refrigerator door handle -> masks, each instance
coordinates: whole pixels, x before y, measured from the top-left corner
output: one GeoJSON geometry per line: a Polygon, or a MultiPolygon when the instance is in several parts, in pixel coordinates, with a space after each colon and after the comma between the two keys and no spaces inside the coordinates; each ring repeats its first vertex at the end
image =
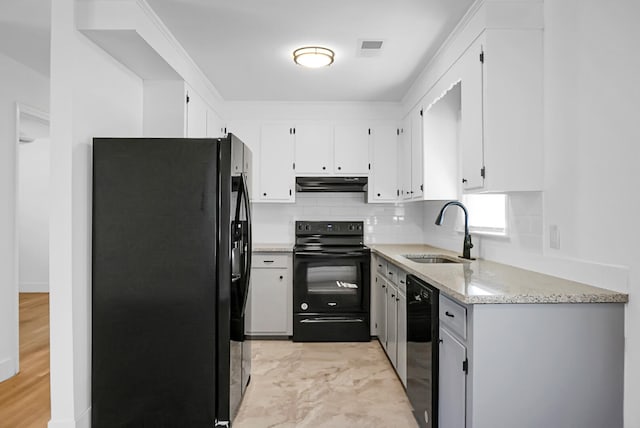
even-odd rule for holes
{"type": "Polygon", "coordinates": [[[250,276],[252,261],[252,234],[251,215],[250,198],[246,181],[246,175],[241,173],[242,189],[242,195],[245,205],[246,220],[247,230],[246,235],[247,239],[246,246],[244,250],[245,261],[244,284],[244,300],[242,306],[242,314],[244,314],[248,297],[250,284],[250,276]]]}

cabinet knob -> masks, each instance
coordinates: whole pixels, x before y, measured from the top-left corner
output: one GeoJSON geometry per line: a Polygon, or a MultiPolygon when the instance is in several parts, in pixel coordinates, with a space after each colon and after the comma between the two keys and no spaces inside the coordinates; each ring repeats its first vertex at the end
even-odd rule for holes
{"type": "Polygon", "coordinates": [[[394,298],[395,296],[395,294],[391,294],[391,297],[394,298]]]}
{"type": "Polygon", "coordinates": [[[279,279],[282,280],[283,278],[282,274],[281,276],[280,274],[279,279]]]}
{"type": "Polygon", "coordinates": [[[377,193],[377,196],[379,197],[382,195],[379,193],[377,193]]]}
{"type": "Polygon", "coordinates": [[[462,178],[462,182],[463,184],[468,182],[468,180],[464,178],[462,178]]]}
{"type": "Polygon", "coordinates": [[[267,196],[267,193],[263,193],[263,196],[267,196]]]}
{"type": "Polygon", "coordinates": [[[393,272],[388,272],[389,275],[393,275],[393,272]]]}
{"type": "Polygon", "coordinates": [[[338,170],[341,170],[341,168],[342,167],[338,166],[338,170]]]}
{"type": "Polygon", "coordinates": [[[326,170],[326,167],[324,166],[321,168],[324,170],[326,170]]]}
{"type": "Polygon", "coordinates": [[[401,299],[398,298],[396,298],[396,302],[397,302],[401,299]]]}
{"type": "Polygon", "coordinates": [[[382,285],[382,288],[386,288],[386,286],[384,285],[382,285]]]}

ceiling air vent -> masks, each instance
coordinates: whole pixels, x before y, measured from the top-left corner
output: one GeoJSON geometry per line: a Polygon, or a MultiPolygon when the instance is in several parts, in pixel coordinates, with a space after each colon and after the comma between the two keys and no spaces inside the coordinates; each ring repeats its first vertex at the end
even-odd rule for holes
{"type": "Polygon", "coordinates": [[[358,42],[358,52],[359,56],[367,56],[365,57],[376,56],[381,53],[384,42],[383,40],[375,39],[360,39],[358,42]]]}

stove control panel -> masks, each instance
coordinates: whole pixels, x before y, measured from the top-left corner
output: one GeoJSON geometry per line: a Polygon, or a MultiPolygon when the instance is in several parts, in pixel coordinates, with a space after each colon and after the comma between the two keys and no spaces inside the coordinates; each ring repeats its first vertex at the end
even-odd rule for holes
{"type": "Polygon", "coordinates": [[[347,222],[343,221],[331,222],[324,222],[296,221],[296,235],[331,235],[363,235],[363,222],[347,222]]]}

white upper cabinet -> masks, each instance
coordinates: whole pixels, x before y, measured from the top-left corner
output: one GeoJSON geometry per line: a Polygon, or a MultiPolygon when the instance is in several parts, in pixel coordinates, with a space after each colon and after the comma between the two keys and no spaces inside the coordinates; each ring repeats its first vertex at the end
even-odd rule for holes
{"type": "Polygon", "coordinates": [[[293,167],[294,161],[294,144],[293,127],[285,123],[268,123],[262,125],[260,141],[260,178],[258,199],[263,201],[278,202],[295,202],[295,179],[293,167]]]}
{"type": "Polygon", "coordinates": [[[333,173],[333,136],[331,124],[326,122],[298,122],[294,128],[295,146],[295,172],[297,176],[322,175],[333,173]]]}
{"type": "Polygon", "coordinates": [[[411,115],[411,188],[410,193],[411,199],[422,199],[423,191],[423,184],[424,180],[423,173],[423,116],[422,118],[423,112],[422,107],[415,108],[411,115]]]}
{"type": "Polygon", "coordinates": [[[223,137],[227,134],[226,129],[224,122],[212,109],[207,109],[207,137],[216,138],[223,137]]]}
{"type": "Polygon", "coordinates": [[[461,128],[462,176],[464,190],[497,192],[520,191],[538,191],[543,189],[543,79],[542,30],[518,30],[502,29],[484,31],[459,60],[457,66],[462,77],[462,107],[461,128]]]}
{"type": "Polygon", "coordinates": [[[338,175],[368,175],[370,162],[369,157],[369,141],[370,127],[365,124],[337,124],[334,129],[334,173],[338,175]]]}
{"type": "Polygon", "coordinates": [[[369,196],[368,200],[374,202],[394,202],[399,198],[398,177],[398,150],[399,130],[395,123],[375,125],[371,131],[371,153],[372,151],[371,173],[369,181],[369,196]]]}
{"type": "Polygon", "coordinates": [[[186,135],[189,138],[207,138],[207,113],[208,107],[204,100],[194,91],[187,87],[186,90],[186,108],[187,112],[186,129],[187,130],[186,135]]]}
{"type": "Polygon", "coordinates": [[[398,168],[399,172],[398,178],[400,186],[400,198],[404,200],[411,199],[412,160],[411,145],[411,115],[408,115],[403,121],[402,127],[400,128],[399,143],[400,144],[398,168]]]}

